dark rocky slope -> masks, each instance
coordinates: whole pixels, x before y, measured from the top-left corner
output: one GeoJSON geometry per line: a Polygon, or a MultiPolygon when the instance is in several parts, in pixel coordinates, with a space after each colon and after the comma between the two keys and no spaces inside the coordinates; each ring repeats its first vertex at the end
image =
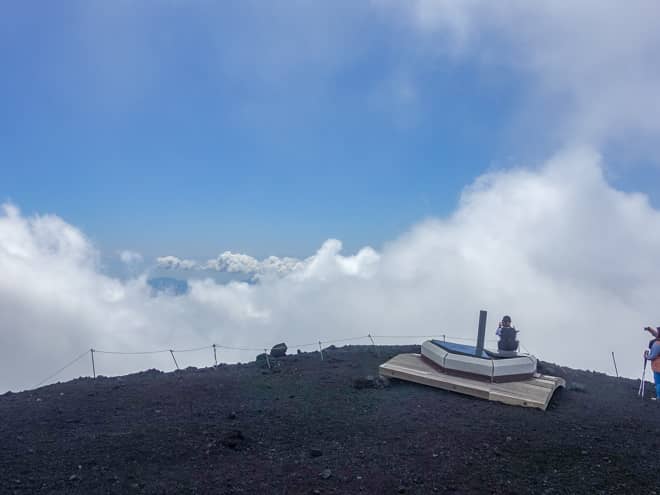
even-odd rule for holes
{"type": "Polygon", "coordinates": [[[165,373],[151,371],[119,378],[80,379],[23,393],[0,395],[0,493],[125,494],[169,494],[428,493],[659,494],[657,461],[660,450],[660,404],[636,397],[639,381],[617,379],[601,374],[554,367],[572,384],[546,412],[502,405],[403,382],[395,382],[384,388],[355,388],[354,379],[377,374],[377,365],[400,351],[418,351],[418,347],[380,347],[377,355],[373,348],[357,346],[326,351],[324,362],[317,353],[288,356],[279,360],[276,373],[266,371],[256,363],[165,373]]]}

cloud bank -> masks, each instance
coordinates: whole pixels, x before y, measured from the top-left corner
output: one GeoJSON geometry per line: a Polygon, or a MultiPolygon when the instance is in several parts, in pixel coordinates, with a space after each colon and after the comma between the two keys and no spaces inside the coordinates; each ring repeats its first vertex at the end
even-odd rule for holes
{"type": "MultiPolygon", "coordinates": [[[[341,242],[330,239],[313,255],[276,277],[263,277],[256,285],[239,282],[220,284],[210,279],[192,278],[187,295],[153,297],[144,275],[124,282],[101,273],[97,250],[80,230],[53,215],[24,217],[14,205],[4,205],[0,220],[0,332],[0,390],[29,388],[74,356],[88,348],[129,351],[194,347],[215,343],[229,346],[259,348],[284,340],[292,344],[371,334],[392,335],[445,334],[468,338],[474,337],[479,309],[488,309],[490,328],[507,312],[521,331],[522,344],[541,358],[576,367],[612,371],[611,352],[616,352],[620,373],[636,376],[646,340],[640,328],[658,320],[655,284],[660,276],[660,213],[649,205],[646,196],[614,190],[604,178],[599,154],[587,148],[561,153],[539,167],[514,169],[483,175],[464,191],[456,211],[450,217],[423,221],[378,251],[366,247],[355,255],[341,255],[341,242]]],[[[123,373],[155,366],[172,369],[168,355],[131,357],[98,355],[97,368],[101,374],[123,373]]],[[[227,270],[250,270],[280,264],[236,255],[220,256],[217,264],[227,270]]],[[[209,352],[181,356],[181,365],[209,365],[209,352]]],[[[222,351],[219,359],[230,361],[253,359],[255,352],[222,351]]],[[[89,373],[89,363],[83,362],[64,373],[62,379],[89,373]]]]}
{"type": "Polygon", "coordinates": [[[287,257],[270,256],[260,261],[249,255],[225,251],[216,258],[202,263],[193,260],[181,259],[175,256],[166,256],[158,257],[156,261],[159,268],[178,270],[209,270],[228,273],[238,273],[250,275],[254,281],[266,278],[290,276],[294,274],[298,277],[305,277],[318,274],[324,259],[332,259],[336,269],[343,273],[358,276],[365,276],[370,274],[369,267],[377,265],[380,255],[370,247],[363,248],[354,256],[344,256],[340,254],[342,247],[341,241],[334,239],[328,239],[316,254],[303,260],[287,257]]]}
{"type": "Polygon", "coordinates": [[[627,2],[589,0],[574,2],[507,0],[496,2],[477,0],[454,2],[442,0],[374,0],[374,6],[389,15],[391,23],[408,25],[418,37],[410,44],[425,54],[421,59],[425,67],[434,56],[445,56],[457,60],[468,59],[490,69],[490,76],[514,75],[512,79],[518,86],[521,78],[526,83],[520,86],[521,96],[526,99],[524,125],[516,131],[527,133],[534,129],[552,137],[563,146],[581,145],[586,142],[598,146],[614,141],[655,138],[660,132],[660,120],[655,117],[660,111],[660,64],[656,63],[660,42],[657,20],[660,16],[660,4],[651,0],[627,2]]]}

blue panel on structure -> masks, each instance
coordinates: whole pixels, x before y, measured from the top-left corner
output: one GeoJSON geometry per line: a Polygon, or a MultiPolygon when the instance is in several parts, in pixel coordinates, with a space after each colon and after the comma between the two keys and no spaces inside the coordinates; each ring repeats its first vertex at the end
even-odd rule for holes
{"type": "Polygon", "coordinates": [[[474,357],[480,357],[486,359],[492,359],[483,350],[480,356],[476,354],[476,346],[455,343],[436,340],[432,340],[432,343],[442,348],[448,352],[456,354],[466,355],[474,357]]]}

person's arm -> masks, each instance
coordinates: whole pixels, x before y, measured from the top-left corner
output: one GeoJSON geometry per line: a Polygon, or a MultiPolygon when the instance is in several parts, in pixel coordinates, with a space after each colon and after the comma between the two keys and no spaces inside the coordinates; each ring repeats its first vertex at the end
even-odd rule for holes
{"type": "Polygon", "coordinates": [[[652,347],[650,351],[648,351],[648,354],[645,354],[647,360],[652,360],[656,358],[660,357],[660,344],[656,342],[652,347]]]}
{"type": "Polygon", "coordinates": [[[495,333],[497,337],[501,336],[501,331],[502,327],[500,326],[499,326],[496,331],[495,333]]]}
{"type": "Polygon", "coordinates": [[[658,330],[650,326],[648,326],[644,328],[644,330],[649,332],[650,333],[655,337],[659,336],[658,335],[658,330]]]}

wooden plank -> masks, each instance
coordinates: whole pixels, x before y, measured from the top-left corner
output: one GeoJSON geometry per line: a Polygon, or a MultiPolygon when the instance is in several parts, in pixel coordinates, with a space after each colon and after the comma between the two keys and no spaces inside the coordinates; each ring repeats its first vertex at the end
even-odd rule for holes
{"type": "Polygon", "coordinates": [[[447,374],[437,369],[423,360],[419,354],[400,354],[380,366],[379,371],[382,376],[400,379],[489,400],[496,401],[512,405],[537,408],[545,410],[555,390],[559,387],[565,386],[564,379],[545,375],[538,375],[533,378],[519,382],[497,383],[486,382],[447,374]]]}

